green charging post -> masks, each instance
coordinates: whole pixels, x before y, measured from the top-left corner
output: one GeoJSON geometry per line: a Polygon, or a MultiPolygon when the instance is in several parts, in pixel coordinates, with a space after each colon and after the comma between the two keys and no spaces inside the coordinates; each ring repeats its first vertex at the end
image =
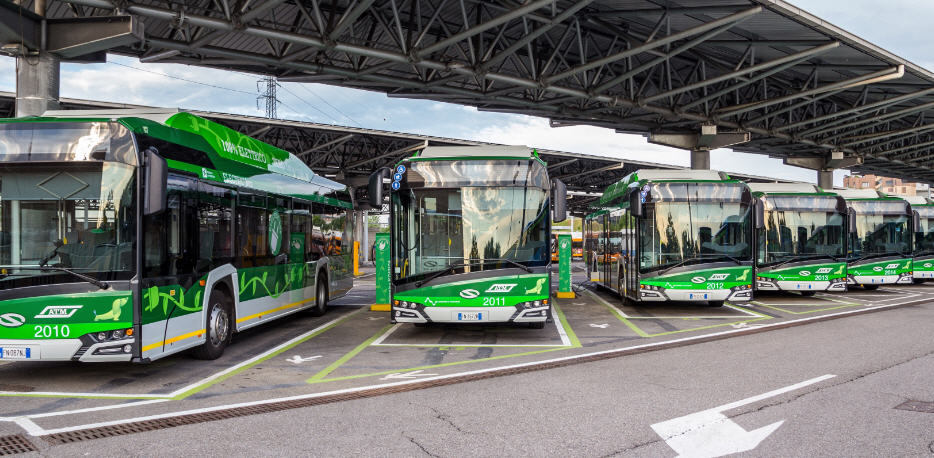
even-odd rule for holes
{"type": "Polygon", "coordinates": [[[556,297],[563,299],[572,299],[576,297],[572,289],[571,274],[572,240],[571,234],[562,234],[558,236],[558,250],[559,268],[558,275],[559,279],[558,284],[558,291],[556,297]]]}
{"type": "Polygon", "coordinates": [[[370,308],[374,311],[391,311],[390,282],[390,242],[388,233],[379,233],[375,235],[374,249],[375,273],[375,299],[374,304],[370,308]]]}

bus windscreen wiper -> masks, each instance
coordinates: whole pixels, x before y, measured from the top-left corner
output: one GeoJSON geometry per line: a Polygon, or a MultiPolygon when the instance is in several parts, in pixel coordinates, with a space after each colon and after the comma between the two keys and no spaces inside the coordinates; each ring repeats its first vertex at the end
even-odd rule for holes
{"type": "Polygon", "coordinates": [[[532,271],[530,268],[522,264],[512,260],[499,258],[489,258],[485,259],[471,258],[465,263],[460,263],[452,264],[447,267],[432,274],[416,283],[415,286],[420,287],[434,279],[447,274],[458,268],[481,264],[488,262],[504,262],[513,265],[531,273],[532,271]]]}
{"type": "Polygon", "coordinates": [[[446,274],[451,273],[455,269],[468,266],[468,263],[456,263],[450,265],[443,269],[438,271],[419,281],[415,285],[416,287],[420,287],[425,284],[434,279],[446,274]]]}
{"type": "Polygon", "coordinates": [[[501,258],[488,258],[484,259],[474,258],[470,258],[469,261],[474,262],[504,262],[510,264],[514,266],[522,269],[530,273],[532,272],[531,268],[520,263],[509,259],[501,258]]]}
{"type": "Polygon", "coordinates": [[[742,261],[739,260],[739,259],[729,255],[723,254],[717,254],[713,255],[701,256],[701,259],[715,259],[724,258],[729,260],[737,264],[738,265],[742,265],[742,261]]]}
{"type": "Polygon", "coordinates": [[[8,266],[0,266],[0,268],[7,269],[29,270],[48,271],[57,271],[66,273],[99,287],[101,289],[105,290],[110,288],[109,283],[97,279],[88,275],[77,272],[63,267],[53,266],[24,266],[10,265],[8,266]]]}

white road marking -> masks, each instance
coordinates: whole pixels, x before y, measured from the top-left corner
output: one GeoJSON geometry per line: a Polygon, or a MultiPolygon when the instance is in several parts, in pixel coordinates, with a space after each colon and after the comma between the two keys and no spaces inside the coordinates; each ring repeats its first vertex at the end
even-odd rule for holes
{"type": "Polygon", "coordinates": [[[292,357],[285,360],[291,362],[294,364],[301,364],[305,362],[313,361],[314,360],[322,357],[322,355],[319,355],[306,358],[302,357],[299,355],[295,355],[292,357]]]}
{"type": "Polygon", "coordinates": [[[599,328],[604,329],[609,327],[609,323],[597,324],[592,323],[588,326],[595,328],[599,328]]]}
{"type": "MultiPolygon", "coordinates": [[[[157,415],[131,418],[106,422],[87,424],[47,430],[40,427],[29,435],[40,436],[62,432],[66,432],[156,419],[167,418],[195,413],[211,412],[233,408],[261,405],[293,400],[318,398],[338,394],[353,393],[372,389],[405,385],[431,380],[437,380],[518,368],[542,364],[557,363],[633,350],[648,349],[659,346],[692,341],[733,334],[742,333],[746,329],[732,329],[724,331],[626,347],[621,347],[581,354],[549,359],[455,373],[421,379],[363,386],[338,390],[262,400],[174,412],[157,415]]],[[[795,323],[803,323],[837,317],[853,315],[853,309],[840,312],[807,317],[770,324],[761,325],[762,329],[795,323]]],[[[0,418],[0,421],[18,421],[24,418],[52,417],[67,414],[71,412],[52,412],[15,418],[0,418]]],[[[141,401],[141,402],[87,409],[82,411],[91,411],[133,406],[154,401],[141,401]]],[[[880,310],[898,307],[901,303],[874,306],[858,309],[862,312],[880,310]]],[[[74,393],[65,393],[66,396],[74,393]]]]}
{"type": "MultiPolygon", "coordinates": [[[[130,398],[135,397],[158,398],[155,400],[169,400],[178,395],[228,374],[280,350],[338,322],[365,310],[361,308],[341,317],[336,318],[318,327],[304,333],[251,358],[184,387],[167,394],[155,394],[141,393],[133,394],[111,393],[56,392],[29,392],[28,395],[33,396],[85,397],[98,398],[130,398]]],[[[138,403],[129,403],[112,406],[106,406],[81,410],[80,412],[87,412],[112,409],[138,405],[153,402],[149,399],[138,403]]],[[[23,418],[37,418],[51,416],[69,415],[79,411],[64,411],[30,415],[23,418]]],[[[11,395],[23,395],[19,392],[0,391],[0,394],[11,395]]],[[[0,417],[0,421],[14,421],[16,417],[0,417]]]]}
{"type": "MultiPolygon", "coordinates": [[[[616,348],[549,359],[455,373],[413,380],[363,386],[338,390],[262,400],[180,411],[150,416],[137,417],[113,421],[80,425],[48,430],[43,429],[37,434],[30,434],[38,436],[108,426],[200,413],[276,403],[285,401],[311,399],[340,394],[354,393],[379,388],[400,386],[434,380],[442,380],[452,378],[520,368],[543,364],[559,363],[627,351],[646,349],[678,343],[688,342],[733,334],[742,333],[746,329],[732,329],[710,334],[705,334],[626,347],[616,348]]],[[[804,323],[817,320],[824,320],[830,317],[851,315],[854,311],[848,310],[841,312],[808,317],[761,326],[765,329],[781,325],[786,326],[791,323],[804,323]]],[[[896,307],[901,304],[889,304],[859,309],[864,312],[868,310],[881,310],[896,307]]]]}
{"type": "MultiPolygon", "coordinates": [[[[626,313],[616,305],[607,301],[591,291],[586,290],[586,292],[603,304],[612,308],[624,318],[629,319],[739,319],[743,318],[742,316],[730,315],[711,315],[707,316],[703,315],[671,316],[631,316],[626,313]]],[[[725,307],[738,311],[749,317],[759,318],[762,316],[752,312],[735,307],[728,304],[724,304],[725,307]]]]}
{"type": "Polygon", "coordinates": [[[681,457],[715,457],[752,450],[783,424],[784,420],[750,431],[746,430],[726,416],[722,412],[786,393],[835,377],[829,374],[731,403],[651,425],[658,435],[681,457]]]}
{"type": "Polygon", "coordinates": [[[427,373],[423,373],[423,370],[417,370],[415,371],[389,374],[379,379],[382,380],[407,379],[415,379],[421,377],[435,376],[438,374],[427,373]]]}

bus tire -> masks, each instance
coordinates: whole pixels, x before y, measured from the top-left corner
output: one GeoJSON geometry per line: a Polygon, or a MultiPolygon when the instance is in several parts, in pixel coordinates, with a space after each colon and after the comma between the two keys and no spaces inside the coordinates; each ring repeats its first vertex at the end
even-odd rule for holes
{"type": "Polygon", "coordinates": [[[721,307],[724,305],[724,301],[708,301],[708,306],[711,307],[721,307]]]}
{"type": "Polygon", "coordinates": [[[815,295],[816,293],[816,291],[801,291],[801,295],[805,297],[811,297],[815,295]]]}
{"type": "Polygon", "coordinates": [[[538,321],[536,322],[529,322],[529,328],[532,329],[543,329],[545,325],[545,321],[538,321]]]}
{"type": "Polygon", "coordinates": [[[862,285],[865,290],[870,290],[868,291],[877,290],[879,287],[879,285],[869,285],[865,284],[863,285],[862,285]]]}
{"type": "Polygon", "coordinates": [[[231,340],[233,332],[233,322],[228,297],[220,289],[213,289],[209,298],[205,328],[205,342],[202,346],[195,348],[192,354],[196,359],[213,360],[220,357],[231,340]]]}
{"type": "Polygon", "coordinates": [[[316,282],[316,287],[315,306],[308,312],[313,316],[322,316],[326,313],[328,301],[328,291],[326,279],[326,276],[320,274],[316,282]]]}

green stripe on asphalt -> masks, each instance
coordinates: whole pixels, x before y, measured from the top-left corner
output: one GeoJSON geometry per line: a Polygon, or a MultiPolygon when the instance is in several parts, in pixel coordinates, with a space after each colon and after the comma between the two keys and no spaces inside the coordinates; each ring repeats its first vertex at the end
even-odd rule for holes
{"type": "Polygon", "coordinates": [[[388,324],[375,334],[352,350],[333,363],[310,378],[305,381],[309,383],[313,383],[322,379],[335,370],[347,362],[373,343],[377,339],[391,328],[394,324],[388,324]]]}

